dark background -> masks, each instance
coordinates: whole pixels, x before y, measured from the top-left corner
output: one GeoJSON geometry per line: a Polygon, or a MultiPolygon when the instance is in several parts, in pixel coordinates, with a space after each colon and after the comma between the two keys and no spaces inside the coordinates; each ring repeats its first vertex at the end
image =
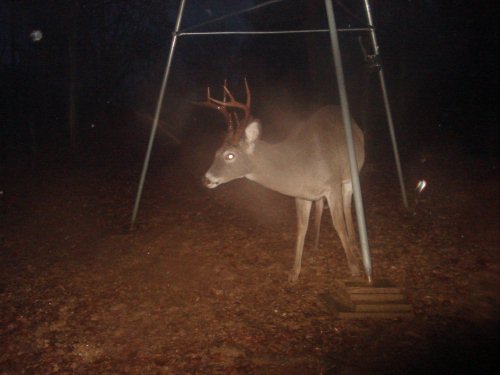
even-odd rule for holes
{"type": "MultiPolygon", "coordinates": [[[[33,167],[49,159],[57,162],[84,155],[91,149],[94,156],[108,152],[110,143],[125,143],[138,160],[142,160],[150,125],[133,114],[133,110],[151,116],[154,110],[179,3],[175,1],[141,1],[99,0],[91,1],[3,1],[0,10],[0,54],[2,166],[33,167]],[[72,141],[69,128],[70,97],[74,100],[75,128],[72,141]],[[36,29],[43,31],[43,39],[35,43],[29,36],[36,29]]],[[[492,1],[470,2],[466,1],[412,0],[372,1],[372,6],[394,118],[403,158],[420,157],[431,150],[445,146],[459,154],[486,157],[496,156],[498,142],[497,99],[498,3],[492,1]]],[[[243,77],[248,77],[253,93],[253,112],[271,125],[266,126],[268,136],[281,133],[287,125],[276,114],[291,112],[301,117],[320,105],[338,101],[328,33],[281,36],[218,36],[180,37],[175,55],[162,116],[168,127],[167,134],[160,131],[161,150],[176,148],[169,133],[184,143],[196,130],[198,113],[189,103],[201,98],[207,85],[219,86],[226,77],[235,91],[240,92],[243,77]]],[[[370,50],[367,35],[360,33],[341,33],[340,39],[352,113],[368,135],[368,152],[376,156],[389,147],[382,102],[377,77],[364,62],[359,40],[370,50]]],[[[328,27],[323,2],[295,0],[277,4],[206,26],[198,30],[274,30],[328,27]]],[[[182,27],[186,28],[215,17],[263,2],[242,0],[238,1],[188,1],[182,27]]],[[[334,2],[338,27],[364,27],[363,1],[355,2],[334,2]]]]}

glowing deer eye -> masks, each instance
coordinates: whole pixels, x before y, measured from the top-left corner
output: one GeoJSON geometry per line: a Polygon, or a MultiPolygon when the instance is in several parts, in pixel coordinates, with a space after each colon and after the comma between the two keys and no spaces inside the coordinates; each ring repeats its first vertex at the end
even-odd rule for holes
{"type": "Polygon", "coordinates": [[[226,154],[225,156],[225,160],[233,160],[235,158],[235,154],[230,152],[231,153],[226,154]]]}

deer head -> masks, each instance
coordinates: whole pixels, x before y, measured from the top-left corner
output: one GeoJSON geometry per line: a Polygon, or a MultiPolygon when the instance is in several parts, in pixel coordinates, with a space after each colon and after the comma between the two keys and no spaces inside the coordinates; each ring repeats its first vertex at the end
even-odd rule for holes
{"type": "Polygon", "coordinates": [[[204,179],[204,184],[210,188],[214,188],[220,184],[239,178],[243,177],[251,172],[253,165],[251,157],[255,149],[255,143],[258,139],[261,133],[259,121],[252,118],[250,114],[251,93],[247,82],[245,78],[246,98],[246,104],[237,101],[227,87],[226,80],[224,84],[224,100],[217,100],[211,97],[210,88],[207,89],[207,99],[203,102],[197,102],[195,104],[215,109],[224,116],[227,128],[227,133],[223,144],[217,151],[213,162],[210,168],[206,173],[204,179]],[[242,112],[243,116],[240,118],[238,111],[242,112]]]}

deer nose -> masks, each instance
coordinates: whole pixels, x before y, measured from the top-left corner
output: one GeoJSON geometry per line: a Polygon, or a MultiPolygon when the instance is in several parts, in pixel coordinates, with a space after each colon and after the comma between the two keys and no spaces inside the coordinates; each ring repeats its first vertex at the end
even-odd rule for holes
{"type": "Polygon", "coordinates": [[[211,189],[217,187],[220,183],[219,179],[213,177],[211,174],[207,173],[202,179],[202,182],[204,186],[211,189]]]}
{"type": "Polygon", "coordinates": [[[203,176],[201,180],[203,186],[207,187],[211,182],[206,176],[203,176]]]}

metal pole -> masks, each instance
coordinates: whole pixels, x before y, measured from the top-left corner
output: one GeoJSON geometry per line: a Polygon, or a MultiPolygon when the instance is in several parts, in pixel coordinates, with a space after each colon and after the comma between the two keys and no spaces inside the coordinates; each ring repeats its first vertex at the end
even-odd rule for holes
{"type": "MultiPolygon", "coordinates": [[[[304,30],[286,30],[264,31],[223,31],[201,32],[184,32],[183,30],[179,31],[178,36],[187,36],[228,35],[268,35],[291,34],[318,33],[329,33],[329,29],[306,29],[304,30]]],[[[366,27],[364,28],[349,28],[337,29],[337,32],[354,32],[369,31],[371,28],[366,27]]]]}
{"type": "Polygon", "coordinates": [[[158,126],[161,109],[168,80],[172,61],[178,36],[178,32],[180,28],[183,13],[186,0],[181,0],[181,1],[173,35],[168,58],[164,73],[163,80],[161,86],[150,136],[147,150],[140,178],[131,220],[130,230],[134,229],[145,179],[149,164],[152,149],[156,132],[158,126]]]}
{"type": "Polygon", "coordinates": [[[362,198],[356,158],[352,133],[352,127],[346,88],[345,83],[339,43],[332,2],[332,0],[325,0],[325,3],[330,31],[330,35],[334,62],[337,80],[342,111],[342,115],[346,136],[351,175],[354,194],[354,199],[362,253],[363,263],[368,280],[371,284],[372,278],[372,270],[369,246],[362,198]]]}
{"type": "MultiPolygon", "coordinates": [[[[382,91],[384,103],[388,124],[389,130],[398,176],[403,201],[405,208],[408,208],[408,204],[400,160],[397,142],[394,127],[392,115],[387,92],[383,70],[380,64],[378,73],[382,91]]],[[[370,33],[373,49],[373,53],[377,59],[379,56],[379,47],[377,41],[372,17],[369,0],[364,0],[367,19],[370,29],[370,33]]]]}

